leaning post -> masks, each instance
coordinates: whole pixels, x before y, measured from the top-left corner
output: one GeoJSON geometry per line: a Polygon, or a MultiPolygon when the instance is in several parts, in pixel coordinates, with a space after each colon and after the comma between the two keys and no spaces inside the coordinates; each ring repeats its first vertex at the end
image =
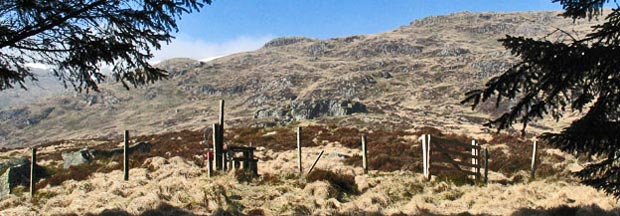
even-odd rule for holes
{"type": "Polygon", "coordinates": [[[129,157],[128,153],[129,137],[129,132],[130,131],[126,130],[124,132],[124,145],[123,158],[124,164],[123,162],[124,177],[124,181],[128,181],[129,175],[129,166],[128,161],[129,163],[128,157],[129,157]]]}
{"type": "Polygon", "coordinates": [[[36,147],[33,147],[32,150],[31,162],[30,181],[30,196],[33,197],[34,197],[35,191],[36,176],[35,176],[36,158],[36,147]]]}
{"type": "Polygon", "coordinates": [[[368,172],[368,167],[367,150],[367,145],[366,140],[367,136],[366,135],[362,135],[361,139],[362,149],[362,154],[363,164],[364,174],[367,174],[368,172]]]}

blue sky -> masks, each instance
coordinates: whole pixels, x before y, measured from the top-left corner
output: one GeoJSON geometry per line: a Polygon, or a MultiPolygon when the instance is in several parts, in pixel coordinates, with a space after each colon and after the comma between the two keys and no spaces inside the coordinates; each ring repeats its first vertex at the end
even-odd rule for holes
{"type": "Polygon", "coordinates": [[[172,43],[156,53],[155,61],[176,57],[188,57],[196,59],[206,59],[238,52],[253,50],[259,48],[266,42],[276,37],[287,36],[302,36],[322,39],[360,34],[368,34],[386,31],[405,25],[416,19],[434,15],[440,15],[463,11],[481,12],[492,11],[503,12],[520,11],[561,10],[561,5],[547,0],[440,0],[433,1],[423,0],[319,0],[312,1],[302,0],[214,0],[212,5],[207,5],[200,12],[186,15],[179,22],[179,32],[174,34],[177,38],[172,43]]]}

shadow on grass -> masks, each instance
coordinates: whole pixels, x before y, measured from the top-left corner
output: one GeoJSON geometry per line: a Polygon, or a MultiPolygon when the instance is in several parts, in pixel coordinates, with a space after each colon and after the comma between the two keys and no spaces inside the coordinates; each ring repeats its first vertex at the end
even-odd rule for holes
{"type": "MultiPolygon", "coordinates": [[[[145,211],[138,215],[143,216],[173,216],[171,215],[180,216],[195,216],[196,214],[168,204],[167,203],[163,203],[158,206],[158,208],[145,211]]],[[[84,214],[90,216],[135,216],[129,213],[124,210],[120,209],[107,209],[98,214],[84,214]]]]}
{"type": "Polygon", "coordinates": [[[567,216],[582,215],[587,216],[591,215],[602,216],[613,216],[620,215],[620,208],[617,207],[611,210],[605,210],[601,208],[595,204],[587,206],[581,206],[571,207],[564,205],[552,208],[546,209],[530,209],[526,208],[520,209],[513,213],[512,216],[540,215],[559,216],[567,216]]]}

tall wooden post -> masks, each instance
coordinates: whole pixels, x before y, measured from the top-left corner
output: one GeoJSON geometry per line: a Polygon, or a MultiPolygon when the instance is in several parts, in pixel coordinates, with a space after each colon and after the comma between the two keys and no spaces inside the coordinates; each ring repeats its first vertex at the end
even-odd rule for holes
{"type": "Polygon", "coordinates": [[[301,131],[302,131],[301,127],[298,127],[297,130],[297,140],[298,158],[298,165],[300,176],[303,173],[302,160],[301,140],[301,131]]]}
{"type": "Polygon", "coordinates": [[[217,124],[213,124],[213,151],[213,158],[215,165],[215,169],[213,170],[221,170],[222,168],[222,155],[223,147],[220,143],[220,131],[221,127],[217,124]]]}
{"type": "Polygon", "coordinates": [[[219,123],[222,128],[224,128],[224,110],[225,102],[224,100],[220,100],[220,110],[219,123]]]}
{"type": "Polygon", "coordinates": [[[533,145],[532,155],[531,164],[531,179],[534,179],[535,177],[536,164],[537,154],[537,140],[534,140],[533,145]]]}
{"type": "Polygon", "coordinates": [[[224,143],[224,131],[225,133],[224,124],[224,112],[225,102],[224,100],[220,100],[220,105],[219,128],[218,138],[221,151],[221,169],[223,170],[227,170],[227,156],[224,152],[224,147],[223,149],[224,143]]]}
{"type": "Polygon", "coordinates": [[[124,178],[122,178],[126,181],[128,181],[129,175],[129,162],[128,157],[129,157],[128,153],[129,139],[129,134],[128,130],[125,130],[124,133],[124,154],[123,152],[124,160],[123,158],[124,164],[123,162],[124,178]]]}
{"type": "Polygon", "coordinates": [[[33,197],[34,197],[35,191],[36,176],[35,176],[36,158],[36,149],[34,146],[32,149],[31,163],[30,180],[30,196],[33,197]]]}
{"type": "Polygon", "coordinates": [[[366,140],[367,136],[366,135],[362,135],[361,139],[362,149],[362,154],[363,164],[364,174],[367,174],[368,172],[368,167],[367,150],[367,145],[366,140]]]}

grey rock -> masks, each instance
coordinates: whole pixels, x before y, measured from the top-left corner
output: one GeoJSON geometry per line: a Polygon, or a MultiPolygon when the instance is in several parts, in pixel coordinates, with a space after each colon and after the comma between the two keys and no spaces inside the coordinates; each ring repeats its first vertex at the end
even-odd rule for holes
{"type": "Polygon", "coordinates": [[[493,76],[499,73],[506,71],[512,64],[506,61],[500,60],[482,60],[474,62],[473,62],[471,66],[476,69],[480,71],[480,72],[475,74],[475,78],[477,79],[481,79],[493,76]]]}
{"type": "Polygon", "coordinates": [[[324,41],[319,41],[309,46],[307,50],[308,54],[313,57],[318,57],[328,53],[330,48],[331,50],[334,46],[324,41]]]}
{"type": "Polygon", "coordinates": [[[359,102],[354,102],[350,100],[304,100],[300,101],[293,101],[288,107],[279,107],[269,108],[258,110],[253,117],[257,119],[268,118],[275,118],[287,120],[295,120],[312,119],[327,116],[343,116],[350,115],[354,113],[367,112],[367,107],[359,102]]]}
{"type": "Polygon", "coordinates": [[[30,179],[30,161],[25,158],[13,158],[0,163],[0,169],[3,173],[0,177],[0,198],[1,198],[11,193],[11,190],[15,187],[20,185],[25,186],[29,185],[30,179]]]}
{"type": "Polygon", "coordinates": [[[467,49],[464,48],[447,46],[441,49],[435,50],[431,53],[431,55],[436,56],[446,57],[447,56],[458,56],[471,53],[471,51],[467,49]]]}
{"type": "Polygon", "coordinates": [[[64,161],[63,168],[67,169],[72,166],[77,166],[82,164],[89,163],[95,156],[94,154],[95,150],[87,148],[86,148],[73,152],[66,152],[62,153],[62,157],[64,161]]]}
{"type": "Polygon", "coordinates": [[[405,41],[396,41],[383,40],[379,41],[374,41],[370,42],[368,46],[358,46],[346,53],[344,53],[344,56],[356,58],[364,58],[375,57],[381,55],[412,55],[420,53],[423,51],[423,47],[419,46],[414,46],[405,41]]]}

